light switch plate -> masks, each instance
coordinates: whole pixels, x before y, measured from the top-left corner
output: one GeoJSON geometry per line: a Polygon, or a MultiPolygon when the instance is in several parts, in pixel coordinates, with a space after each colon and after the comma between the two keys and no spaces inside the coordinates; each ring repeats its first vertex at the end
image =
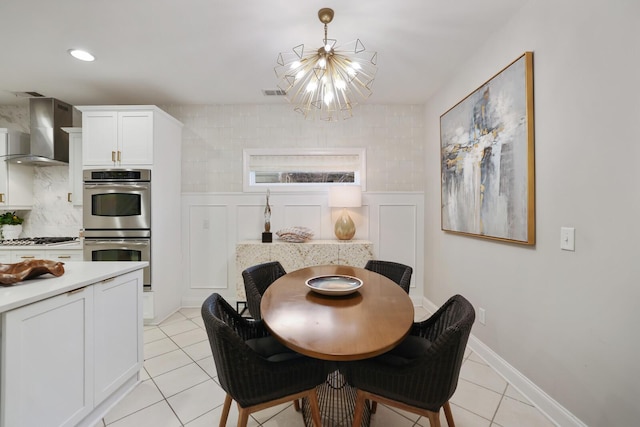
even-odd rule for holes
{"type": "Polygon", "coordinates": [[[575,228],[565,227],[561,227],[561,249],[569,251],[575,251],[575,228]]]}

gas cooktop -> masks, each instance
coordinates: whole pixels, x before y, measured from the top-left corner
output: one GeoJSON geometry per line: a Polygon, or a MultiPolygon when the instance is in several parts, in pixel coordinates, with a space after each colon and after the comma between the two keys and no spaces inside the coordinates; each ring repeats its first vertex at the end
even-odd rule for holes
{"type": "Polygon", "coordinates": [[[77,237],[33,237],[31,238],[22,238],[11,240],[0,240],[0,246],[20,246],[43,245],[52,245],[72,242],[77,240],[77,237]]]}

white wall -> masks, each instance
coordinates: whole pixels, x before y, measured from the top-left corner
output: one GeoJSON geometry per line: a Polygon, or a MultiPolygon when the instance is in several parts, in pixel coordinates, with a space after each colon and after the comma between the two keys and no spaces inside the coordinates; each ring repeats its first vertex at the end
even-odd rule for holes
{"type": "Polygon", "coordinates": [[[414,105],[364,105],[358,106],[353,118],[338,122],[330,122],[306,120],[283,100],[283,105],[221,105],[191,106],[169,105],[160,107],[184,123],[182,159],[182,192],[242,192],[242,150],[246,148],[335,148],[339,147],[356,148],[365,147],[367,151],[367,191],[423,191],[424,106],[414,105]]]}
{"type": "Polygon", "coordinates": [[[640,114],[638,74],[640,67],[639,48],[640,4],[637,0],[587,1],[531,0],[512,21],[501,27],[426,105],[425,222],[425,295],[438,306],[454,293],[462,293],[477,306],[486,309],[486,326],[475,324],[472,333],[586,424],[592,426],[638,426],[640,408],[637,403],[640,392],[640,340],[637,330],[637,314],[640,307],[640,266],[637,245],[640,235],[637,222],[640,217],[640,168],[635,164],[640,157],[640,142],[637,131],[640,114]],[[439,116],[525,51],[534,51],[537,245],[531,248],[448,234],[440,231],[439,187],[439,116]],[[560,230],[562,226],[576,227],[576,252],[560,251],[560,230]]]}

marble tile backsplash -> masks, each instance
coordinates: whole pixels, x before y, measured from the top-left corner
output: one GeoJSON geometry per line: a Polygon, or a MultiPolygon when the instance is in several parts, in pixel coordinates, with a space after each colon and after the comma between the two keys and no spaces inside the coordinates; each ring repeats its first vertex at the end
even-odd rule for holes
{"type": "Polygon", "coordinates": [[[48,167],[35,167],[34,186],[34,204],[32,210],[23,212],[25,220],[23,227],[23,235],[31,237],[40,236],[68,236],[73,237],[78,236],[79,230],[82,226],[82,208],[73,206],[66,200],[69,187],[68,166],[50,166],[48,167]]]}
{"type": "Polygon", "coordinates": [[[0,105],[0,127],[16,130],[27,133],[29,133],[29,109],[25,106],[10,106],[0,105]]]}

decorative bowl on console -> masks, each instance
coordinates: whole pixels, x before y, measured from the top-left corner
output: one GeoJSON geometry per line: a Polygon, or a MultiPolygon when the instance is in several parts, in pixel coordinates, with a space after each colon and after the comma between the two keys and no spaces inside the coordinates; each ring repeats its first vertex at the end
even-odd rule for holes
{"type": "Polygon", "coordinates": [[[310,228],[296,226],[282,229],[276,232],[276,234],[280,240],[287,242],[297,243],[301,243],[305,242],[313,237],[313,232],[310,228]]]}

